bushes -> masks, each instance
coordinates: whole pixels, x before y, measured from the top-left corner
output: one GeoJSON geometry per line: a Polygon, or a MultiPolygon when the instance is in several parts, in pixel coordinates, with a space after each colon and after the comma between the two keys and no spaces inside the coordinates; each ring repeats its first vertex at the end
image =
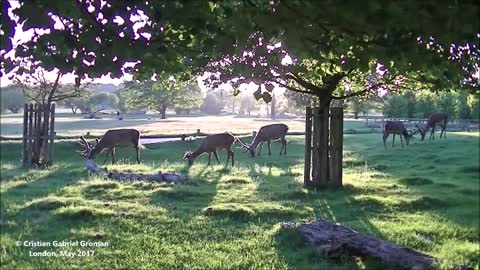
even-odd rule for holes
{"type": "Polygon", "coordinates": [[[399,95],[391,95],[385,103],[383,112],[385,116],[390,117],[428,118],[428,116],[434,112],[444,112],[448,114],[450,119],[479,119],[479,98],[473,95],[470,95],[466,93],[448,92],[436,93],[424,91],[413,92],[411,91],[407,91],[399,95]]]}

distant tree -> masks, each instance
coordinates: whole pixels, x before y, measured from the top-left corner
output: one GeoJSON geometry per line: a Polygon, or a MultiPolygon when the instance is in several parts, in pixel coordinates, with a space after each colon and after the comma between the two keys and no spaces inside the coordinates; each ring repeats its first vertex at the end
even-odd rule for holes
{"type": "Polygon", "coordinates": [[[471,109],[468,103],[468,96],[470,96],[466,93],[459,93],[456,105],[456,114],[459,119],[470,119],[472,118],[471,109]]]}
{"type": "Polygon", "coordinates": [[[344,104],[347,110],[351,112],[353,112],[355,120],[356,119],[358,119],[359,112],[360,113],[364,114],[363,115],[367,114],[370,109],[373,108],[373,101],[368,99],[365,97],[354,97],[347,99],[345,103],[344,104]]]}
{"type": "Polygon", "coordinates": [[[407,90],[403,92],[402,95],[405,99],[407,102],[407,117],[409,118],[413,118],[415,117],[416,105],[415,94],[414,92],[410,90],[407,90]]]}
{"type": "Polygon", "coordinates": [[[115,94],[109,93],[101,93],[96,95],[95,95],[90,98],[89,101],[90,106],[97,112],[108,108],[117,109],[119,99],[115,94]]]}
{"type": "Polygon", "coordinates": [[[398,95],[391,95],[387,100],[384,106],[384,110],[383,112],[385,116],[390,117],[407,117],[408,115],[408,100],[403,97],[404,96],[398,95]]]}
{"type": "Polygon", "coordinates": [[[173,106],[177,114],[183,113],[183,112],[188,114],[193,110],[197,109],[200,107],[202,100],[202,92],[200,88],[196,82],[189,82],[191,83],[184,84],[179,91],[180,93],[175,100],[173,106]]]}
{"type": "Polygon", "coordinates": [[[200,110],[206,113],[211,114],[218,114],[221,112],[222,108],[221,100],[218,99],[216,95],[212,93],[208,93],[200,107],[200,110]]]}
{"type": "Polygon", "coordinates": [[[415,103],[415,105],[416,117],[427,118],[429,117],[429,115],[437,111],[437,107],[435,98],[435,94],[429,91],[420,91],[415,94],[416,105],[415,103]]]}
{"type": "Polygon", "coordinates": [[[0,97],[0,107],[1,111],[9,110],[13,113],[17,113],[23,108],[26,101],[26,98],[22,91],[18,87],[14,86],[7,86],[6,88],[2,88],[0,91],[1,96],[0,97]]]}
{"type": "Polygon", "coordinates": [[[251,112],[255,109],[257,109],[257,103],[254,98],[250,95],[241,95],[240,100],[239,114],[246,114],[251,115],[251,112]]]}
{"type": "Polygon", "coordinates": [[[474,119],[480,119],[480,99],[479,95],[470,95],[468,98],[468,104],[470,108],[472,117],[474,119]]]}
{"type": "Polygon", "coordinates": [[[139,81],[134,81],[126,83],[126,87],[124,90],[126,103],[125,103],[127,108],[133,108],[146,107],[158,111],[161,115],[161,119],[166,119],[166,112],[168,108],[178,108],[183,106],[184,108],[189,109],[194,108],[201,96],[198,92],[199,88],[194,87],[195,84],[189,81],[184,81],[178,80],[173,77],[162,74],[162,75],[157,76],[156,81],[151,80],[139,81]],[[192,84],[191,87],[187,85],[192,84]]]}
{"type": "Polygon", "coordinates": [[[437,107],[438,111],[443,112],[448,114],[450,118],[455,118],[457,117],[456,112],[456,105],[458,97],[458,94],[453,92],[441,92],[436,95],[436,99],[437,107]]]}

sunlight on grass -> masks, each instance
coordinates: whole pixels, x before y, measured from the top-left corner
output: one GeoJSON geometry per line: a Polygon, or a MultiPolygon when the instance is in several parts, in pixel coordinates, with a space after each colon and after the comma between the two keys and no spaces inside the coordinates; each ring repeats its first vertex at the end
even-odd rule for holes
{"type": "MultiPolygon", "coordinates": [[[[397,148],[384,150],[379,134],[345,135],[343,189],[314,191],[303,188],[303,142],[300,136],[290,136],[287,157],[278,156],[279,144],[273,144],[272,156],[265,155],[253,158],[235,148],[236,165],[225,167],[226,156],[223,150],[219,154],[222,165],[207,166],[207,156],[202,156],[189,168],[181,158],[183,152],[196,146],[200,142],[188,143],[177,142],[148,146],[142,153],[143,164],[135,164],[128,150],[118,152],[119,161],[117,165],[106,164],[108,171],[134,172],[139,173],[176,172],[188,175],[188,180],[181,184],[173,184],[138,181],[113,181],[87,175],[81,158],[72,154],[73,144],[69,142],[57,143],[55,151],[58,161],[52,169],[43,171],[26,171],[11,162],[2,163],[0,235],[3,250],[0,254],[5,269],[72,268],[131,268],[264,269],[385,269],[382,265],[366,260],[352,258],[334,262],[322,258],[295,231],[280,229],[280,222],[305,222],[321,218],[341,223],[355,230],[417,249],[442,259],[447,269],[450,263],[463,263],[478,270],[479,242],[479,153],[465,154],[478,147],[478,137],[461,134],[449,134],[448,139],[434,142],[414,142],[405,149],[397,148]],[[35,239],[46,241],[66,239],[95,240],[98,234],[113,247],[96,250],[96,257],[63,259],[53,258],[36,259],[28,256],[28,249],[15,246],[15,241],[35,239]]],[[[12,160],[21,151],[18,143],[2,143],[1,160],[12,160]]],[[[98,164],[104,161],[101,155],[98,164]]]]}

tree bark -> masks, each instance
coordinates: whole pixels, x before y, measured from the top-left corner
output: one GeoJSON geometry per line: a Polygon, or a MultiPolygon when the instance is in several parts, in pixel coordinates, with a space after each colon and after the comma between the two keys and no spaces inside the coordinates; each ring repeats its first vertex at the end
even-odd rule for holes
{"type": "Polygon", "coordinates": [[[99,167],[95,164],[94,160],[87,159],[85,162],[85,166],[87,170],[90,174],[97,174],[105,178],[116,180],[122,180],[126,181],[141,180],[159,182],[168,182],[173,183],[182,182],[188,179],[187,177],[176,173],[164,173],[160,172],[156,174],[143,174],[133,173],[107,172],[106,170],[99,167]]]}
{"type": "Polygon", "coordinates": [[[159,110],[159,111],[161,115],[161,119],[166,119],[166,112],[167,106],[163,105],[160,105],[159,110]]]}
{"type": "Polygon", "coordinates": [[[354,111],[354,119],[358,119],[358,116],[359,112],[358,111],[354,111]]]}
{"type": "Polygon", "coordinates": [[[298,224],[282,224],[283,228],[296,228],[313,247],[314,245],[315,250],[323,256],[331,258],[339,258],[343,256],[360,256],[366,258],[370,258],[381,261],[383,263],[405,269],[417,270],[426,269],[431,269],[428,267],[438,268],[437,260],[431,256],[407,247],[397,245],[388,241],[359,233],[346,227],[323,220],[318,220],[310,223],[298,224]]]}

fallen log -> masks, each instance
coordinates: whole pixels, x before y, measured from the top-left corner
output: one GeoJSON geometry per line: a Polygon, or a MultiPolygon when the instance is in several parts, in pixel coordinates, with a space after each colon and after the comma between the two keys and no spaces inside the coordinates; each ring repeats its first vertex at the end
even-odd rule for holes
{"type": "Polygon", "coordinates": [[[95,164],[94,160],[87,159],[85,162],[85,165],[89,173],[99,175],[105,178],[115,180],[122,180],[126,181],[141,180],[159,182],[177,183],[187,180],[187,177],[180,174],[174,173],[164,173],[160,172],[156,174],[129,173],[113,172],[108,172],[104,169],[99,167],[95,164]]]}
{"type": "MultiPolygon", "coordinates": [[[[439,268],[439,262],[436,258],[407,247],[397,245],[387,241],[370,236],[364,235],[341,225],[336,224],[323,220],[319,220],[309,223],[294,224],[288,223],[281,224],[283,228],[296,228],[305,238],[321,255],[335,259],[344,256],[356,256],[375,259],[380,261],[386,264],[405,269],[415,270],[439,268]]],[[[457,265],[452,267],[454,269],[465,269],[464,266],[457,265]]]]}

